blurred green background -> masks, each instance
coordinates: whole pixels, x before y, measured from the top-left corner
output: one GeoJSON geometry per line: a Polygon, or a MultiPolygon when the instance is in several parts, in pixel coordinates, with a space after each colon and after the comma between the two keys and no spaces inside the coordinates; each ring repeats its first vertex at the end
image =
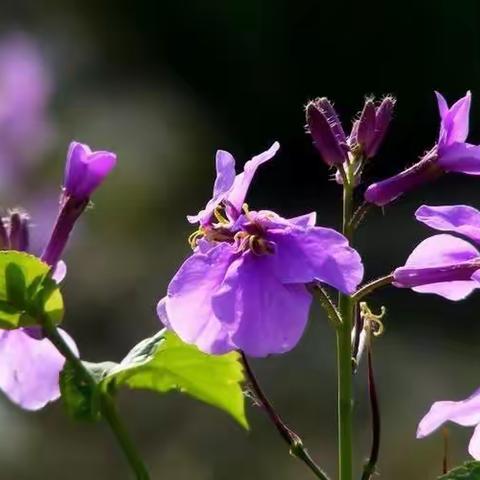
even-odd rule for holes
{"type": "MultiPolygon", "coordinates": [[[[367,172],[366,183],[387,176],[414,162],[435,140],[439,121],[432,90],[439,89],[451,102],[472,88],[473,103],[470,141],[480,144],[480,4],[475,0],[426,0],[382,3],[308,0],[199,0],[127,1],[20,0],[2,3],[1,32],[5,38],[20,32],[37,45],[50,76],[51,92],[47,104],[48,144],[15,182],[4,182],[0,196],[3,207],[30,206],[39,242],[53,219],[48,206],[54,204],[61,183],[64,155],[71,138],[118,153],[119,167],[94,197],[95,207],[86,214],[65,257],[70,270],[64,287],[67,306],[66,329],[75,337],[84,358],[92,361],[119,360],[134,343],[159,329],[154,307],[189,249],[186,239],[191,229],[184,216],[197,211],[209,197],[214,173],[214,155],[217,148],[230,150],[241,164],[277,139],[282,145],[279,155],[259,172],[248,200],[252,208],[271,208],[286,216],[317,210],[320,225],[340,227],[340,191],[304,133],[303,105],[314,96],[327,96],[334,101],[347,126],[362,104],[364,94],[394,94],[398,99],[395,120],[379,156],[367,172]]],[[[371,307],[387,306],[386,332],[374,345],[383,424],[383,439],[379,466],[380,478],[395,480],[434,478],[441,468],[443,442],[438,434],[421,441],[415,440],[416,424],[435,399],[463,399],[480,384],[478,293],[460,304],[391,288],[374,295],[371,307]]],[[[248,406],[251,431],[247,434],[223,413],[174,393],[161,397],[152,393],[126,392],[120,395],[120,408],[156,480],[310,479],[312,474],[293,458],[259,409],[248,406]]],[[[128,479],[128,469],[104,425],[76,424],[65,416],[60,402],[38,413],[23,413],[3,399],[0,403],[0,478],[7,480],[66,479],[128,479]]],[[[299,346],[289,354],[253,362],[258,376],[286,421],[303,437],[313,456],[334,476],[336,467],[335,360],[334,336],[322,312],[314,308],[309,328],[299,346]]],[[[419,204],[468,203],[480,208],[480,183],[475,177],[449,176],[381,211],[374,211],[359,232],[357,246],[367,266],[366,279],[378,276],[401,264],[414,246],[431,232],[414,222],[412,214],[419,204]]],[[[356,376],[356,461],[359,466],[369,451],[369,418],[364,368],[356,376]]],[[[470,429],[451,428],[451,462],[464,461],[470,429]]]]}

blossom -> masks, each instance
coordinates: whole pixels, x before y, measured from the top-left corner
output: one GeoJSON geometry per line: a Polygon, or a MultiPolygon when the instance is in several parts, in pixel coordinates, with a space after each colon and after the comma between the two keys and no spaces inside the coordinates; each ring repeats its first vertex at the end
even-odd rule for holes
{"type": "MultiPolygon", "coordinates": [[[[411,288],[416,292],[425,293],[433,293],[451,300],[461,300],[480,287],[480,253],[471,243],[449,234],[439,234],[428,238],[420,243],[413,251],[403,267],[397,268],[394,272],[394,285],[398,287],[411,288]]],[[[415,213],[417,220],[437,230],[451,232],[464,236],[476,243],[480,243],[480,212],[472,207],[464,205],[444,206],[429,206],[423,205],[415,213]]]]}
{"type": "MultiPolygon", "coordinates": [[[[30,327],[11,330],[0,330],[0,390],[14,403],[26,410],[37,410],[60,397],[59,376],[65,361],[64,357],[59,353],[54,345],[44,336],[40,327],[30,327]]],[[[21,246],[20,250],[26,250],[28,245],[28,235],[29,217],[23,212],[13,211],[8,218],[1,219],[1,231],[6,240],[2,248],[7,249],[21,246]]],[[[66,265],[62,262],[58,262],[52,277],[58,284],[66,275],[66,265]]],[[[74,341],[65,331],[59,329],[59,332],[75,354],[79,355],[74,341]]]]}
{"type": "Polygon", "coordinates": [[[104,180],[116,164],[116,154],[106,151],[92,151],[89,146],[76,142],[71,142],[68,150],[65,170],[64,193],[61,201],[60,210],[49,241],[42,254],[42,260],[54,267],[60,259],[75,223],[88,205],[91,194],[104,180]]]}
{"type": "Polygon", "coordinates": [[[92,151],[88,145],[73,141],[70,145],[68,150],[65,171],[64,187],[66,195],[81,200],[88,199],[96,188],[100,185],[116,164],[116,154],[106,151],[92,151]]]}
{"type": "Polygon", "coordinates": [[[271,211],[250,211],[244,202],[250,184],[258,166],[272,158],[280,146],[275,142],[270,149],[247,162],[242,173],[235,175],[235,159],[227,152],[218,150],[216,158],[217,175],[212,198],[197,215],[189,217],[189,222],[198,222],[201,228],[190,238],[194,252],[182,265],[169,284],[166,297],[159,302],[157,312],[162,322],[177,333],[185,342],[194,344],[207,353],[220,354],[239,349],[252,356],[262,357],[274,353],[283,353],[293,348],[300,339],[307,321],[312,296],[305,285],[314,282],[324,282],[345,293],[352,293],[362,279],[363,268],[359,254],[349,246],[346,238],[334,230],[315,226],[316,217],[313,213],[294,218],[286,219],[271,211]]]}
{"type": "Polygon", "coordinates": [[[417,431],[417,438],[422,438],[430,434],[447,421],[451,421],[463,426],[474,426],[476,427],[469,443],[468,451],[476,460],[480,460],[480,389],[478,389],[466,399],[461,401],[439,401],[434,403],[428,412],[419,423],[417,431]]]}
{"type": "Polygon", "coordinates": [[[385,205],[411,190],[437,178],[447,172],[456,172],[471,175],[480,175],[480,147],[466,142],[469,130],[469,115],[471,100],[471,93],[467,91],[466,95],[449,108],[445,99],[440,93],[436,92],[441,121],[438,139],[434,147],[427,152],[419,162],[395,176],[369,186],[365,193],[365,199],[369,202],[381,206],[385,205]]]}
{"type": "MultiPolygon", "coordinates": [[[[65,360],[49,340],[41,336],[36,328],[29,329],[24,328],[13,330],[0,330],[0,389],[14,403],[26,410],[37,410],[60,397],[59,376],[64,364],[65,360]]],[[[58,330],[73,351],[78,355],[76,345],[64,330],[58,330]]]]}

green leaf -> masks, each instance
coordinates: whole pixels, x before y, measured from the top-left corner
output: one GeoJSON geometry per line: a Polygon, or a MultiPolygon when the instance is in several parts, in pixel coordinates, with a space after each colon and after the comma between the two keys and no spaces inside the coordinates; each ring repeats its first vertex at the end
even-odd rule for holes
{"type": "Polygon", "coordinates": [[[100,390],[98,386],[110,370],[118,364],[111,362],[105,362],[96,364],[87,362],[82,362],[84,366],[89,372],[92,378],[93,382],[90,383],[85,381],[83,375],[79,374],[70,362],[67,361],[60,375],[60,388],[62,399],[68,414],[76,420],[91,421],[98,421],[101,417],[100,390]]]}
{"type": "Polygon", "coordinates": [[[64,309],[62,296],[56,282],[49,277],[50,267],[39,259],[24,252],[10,251],[0,251],[0,329],[10,329],[39,325],[39,319],[46,317],[54,324],[60,323],[63,317],[64,309]]]}
{"type": "Polygon", "coordinates": [[[248,428],[244,407],[244,397],[241,384],[244,379],[243,370],[239,355],[235,352],[224,355],[216,356],[206,354],[200,351],[194,346],[186,344],[171,332],[161,331],[156,335],[141,342],[133,348],[123,361],[111,370],[104,378],[102,388],[115,388],[123,385],[135,389],[147,389],[163,393],[173,390],[178,390],[202,401],[225,411],[244,427],[248,428]]]}
{"type": "Polygon", "coordinates": [[[476,461],[471,461],[465,463],[461,466],[456,467],[450,471],[446,474],[439,477],[438,476],[438,480],[480,480],[480,462],[476,461]]]}

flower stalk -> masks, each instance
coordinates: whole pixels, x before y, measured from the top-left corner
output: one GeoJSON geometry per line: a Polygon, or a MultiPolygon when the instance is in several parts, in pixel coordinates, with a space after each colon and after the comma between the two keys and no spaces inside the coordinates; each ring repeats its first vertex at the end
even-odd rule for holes
{"type": "MultiPolygon", "coordinates": [[[[136,480],[149,480],[149,474],[119,417],[112,398],[109,393],[102,393],[101,402],[101,410],[102,416],[109,425],[123,452],[131,468],[135,475],[136,480]]],[[[93,387],[97,385],[92,377],[81,361],[75,354],[58,331],[58,329],[47,320],[42,322],[45,335],[66,359],[78,375],[88,384],[93,387]]]]}
{"type": "Polygon", "coordinates": [[[290,447],[290,453],[305,463],[308,468],[313,472],[316,477],[322,480],[330,480],[328,476],[314,461],[303,444],[302,439],[285,424],[278,414],[260,386],[252,369],[244,353],[240,351],[242,361],[247,379],[254,394],[255,398],[264,409],[280,435],[290,447]]]}

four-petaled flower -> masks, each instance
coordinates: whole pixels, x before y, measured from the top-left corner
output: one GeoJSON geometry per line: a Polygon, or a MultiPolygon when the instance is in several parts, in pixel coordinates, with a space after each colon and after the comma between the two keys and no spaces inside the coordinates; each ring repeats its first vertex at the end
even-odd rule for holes
{"type": "Polygon", "coordinates": [[[466,399],[461,401],[439,401],[434,403],[428,412],[419,423],[417,431],[417,438],[422,438],[430,434],[436,430],[443,424],[448,421],[456,423],[463,426],[476,426],[473,435],[470,440],[468,450],[471,456],[480,461],[480,389],[478,389],[466,399]]]}
{"type": "Polygon", "coordinates": [[[270,149],[247,162],[242,173],[235,175],[235,159],[226,151],[218,151],[216,158],[217,175],[212,198],[203,210],[189,218],[189,222],[199,222],[201,228],[190,238],[195,251],[183,264],[168,286],[167,296],[160,301],[157,309],[160,319],[186,342],[195,344],[203,351],[219,354],[238,349],[249,355],[260,357],[275,353],[283,353],[293,348],[300,339],[306,324],[312,296],[305,285],[314,282],[324,282],[345,293],[352,293],[362,279],[363,268],[359,254],[349,246],[346,238],[334,230],[315,226],[315,213],[286,219],[271,211],[249,211],[244,202],[250,184],[259,165],[272,158],[280,146],[275,142],[270,149]]]}
{"type": "Polygon", "coordinates": [[[480,175],[480,146],[473,145],[465,142],[469,131],[469,115],[471,100],[471,93],[469,92],[449,108],[445,99],[440,93],[436,93],[441,120],[439,136],[436,145],[417,163],[395,176],[369,186],[365,193],[365,199],[369,202],[381,206],[385,205],[396,199],[405,193],[427,182],[435,179],[446,172],[456,172],[471,175],[480,175]]]}
{"type": "MultiPolygon", "coordinates": [[[[405,266],[398,268],[394,271],[394,285],[400,287],[411,288],[417,292],[437,294],[451,300],[460,300],[466,297],[474,290],[480,287],[480,252],[467,241],[448,234],[439,234],[428,238],[420,243],[413,251],[407,260],[405,266]]],[[[463,205],[445,206],[427,206],[423,205],[415,213],[416,219],[437,230],[453,232],[466,237],[480,244],[480,212],[472,207],[463,205]]]]}

